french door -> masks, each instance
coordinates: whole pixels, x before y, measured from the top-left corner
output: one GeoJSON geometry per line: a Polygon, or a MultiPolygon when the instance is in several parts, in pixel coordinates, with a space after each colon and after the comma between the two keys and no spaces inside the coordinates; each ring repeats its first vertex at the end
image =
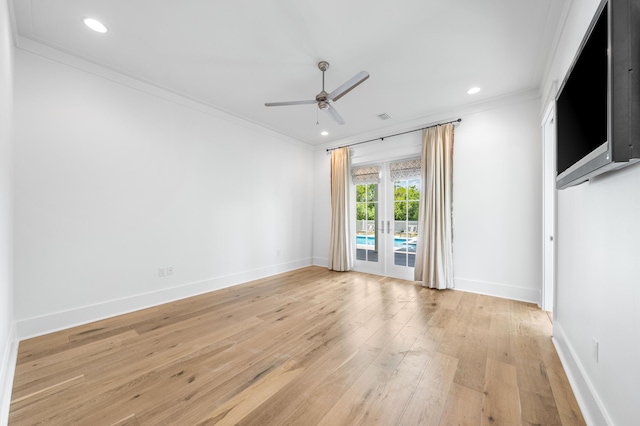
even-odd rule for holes
{"type": "Polygon", "coordinates": [[[374,182],[357,183],[352,186],[355,200],[355,233],[354,237],[356,252],[354,270],[404,279],[413,280],[418,230],[418,213],[421,185],[419,177],[393,177],[389,172],[389,163],[379,164],[379,178],[374,182]]]}

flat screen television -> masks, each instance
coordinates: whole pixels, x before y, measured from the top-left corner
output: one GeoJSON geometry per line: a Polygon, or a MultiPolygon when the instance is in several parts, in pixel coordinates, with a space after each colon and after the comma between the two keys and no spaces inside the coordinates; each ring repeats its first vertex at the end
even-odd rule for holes
{"type": "Polygon", "coordinates": [[[602,0],[572,64],[556,96],[557,188],[562,189],[582,183],[600,174],[626,166],[640,160],[640,0],[602,0]]]}

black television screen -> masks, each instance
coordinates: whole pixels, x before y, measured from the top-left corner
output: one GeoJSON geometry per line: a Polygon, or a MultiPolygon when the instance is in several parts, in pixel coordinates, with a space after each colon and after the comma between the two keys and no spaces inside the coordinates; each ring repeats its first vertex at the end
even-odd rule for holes
{"type": "Polygon", "coordinates": [[[556,98],[557,188],[561,189],[578,184],[598,175],[636,162],[640,157],[640,0],[602,0],[556,98]]]}
{"type": "Polygon", "coordinates": [[[557,152],[557,171],[560,175],[570,167],[608,141],[607,131],[608,127],[607,106],[608,56],[607,7],[605,6],[601,13],[578,58],[574,65],[557,101],[556,110],[558,139],[563,141],[557,152]]]}

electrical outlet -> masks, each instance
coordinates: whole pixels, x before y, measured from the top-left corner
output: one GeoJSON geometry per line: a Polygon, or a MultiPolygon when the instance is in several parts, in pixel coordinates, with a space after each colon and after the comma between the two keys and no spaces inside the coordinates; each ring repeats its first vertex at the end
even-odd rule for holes
{"type": "Polygon", "coordinates": [[[592,356],[595,362],[598,363],[599,357],[599,342],[594,338],[592,338],[592,356]]]}
{"type": "Polygon", "coordinates": [[[170,267],[166,267],[167,276],[173,275],[173,266],[168,266],[170,267]]]}
{"type": "Polygon", "coordinates": [[[161,277],[165,277],[167,275],[167,271],[166,268],[163,267],[158,269],[158,276],[161,277]]]}

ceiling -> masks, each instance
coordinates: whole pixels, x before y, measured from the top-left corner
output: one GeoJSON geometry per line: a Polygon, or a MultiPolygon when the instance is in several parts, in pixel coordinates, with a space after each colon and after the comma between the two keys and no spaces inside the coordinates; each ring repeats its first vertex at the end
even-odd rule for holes
{"type": "Polygon", "coordinates": [[[400,0],[374,3],[370,0],[214,0],[13,0],[13,12],[18,40],[29,39],[182,95],[311,145],[385,132],[443,112],[454,111],[470,104],[539,88],[566,0],[400,0]],[[264,107],[265,102],[314,99],[322,87],[321,73],[316,65],[323,59],[331,64],[325,75],[327,92],[332,91],[360,71],[366,70],[371,77],[333,104],[347,123],[340,126],[314,105],[264,107]],[[97,18],[110,30],[103,35],[90,30],[81,22],[83,17],[97,18]],[[482,89],[477,95],[468,95],[465,91],[475,85],[482,89]],[[383,112],[392,118],[382,121],[378,117],[383,112]],[[320,136],[320,130],[328,130],[329,136],[320,136]]]}

